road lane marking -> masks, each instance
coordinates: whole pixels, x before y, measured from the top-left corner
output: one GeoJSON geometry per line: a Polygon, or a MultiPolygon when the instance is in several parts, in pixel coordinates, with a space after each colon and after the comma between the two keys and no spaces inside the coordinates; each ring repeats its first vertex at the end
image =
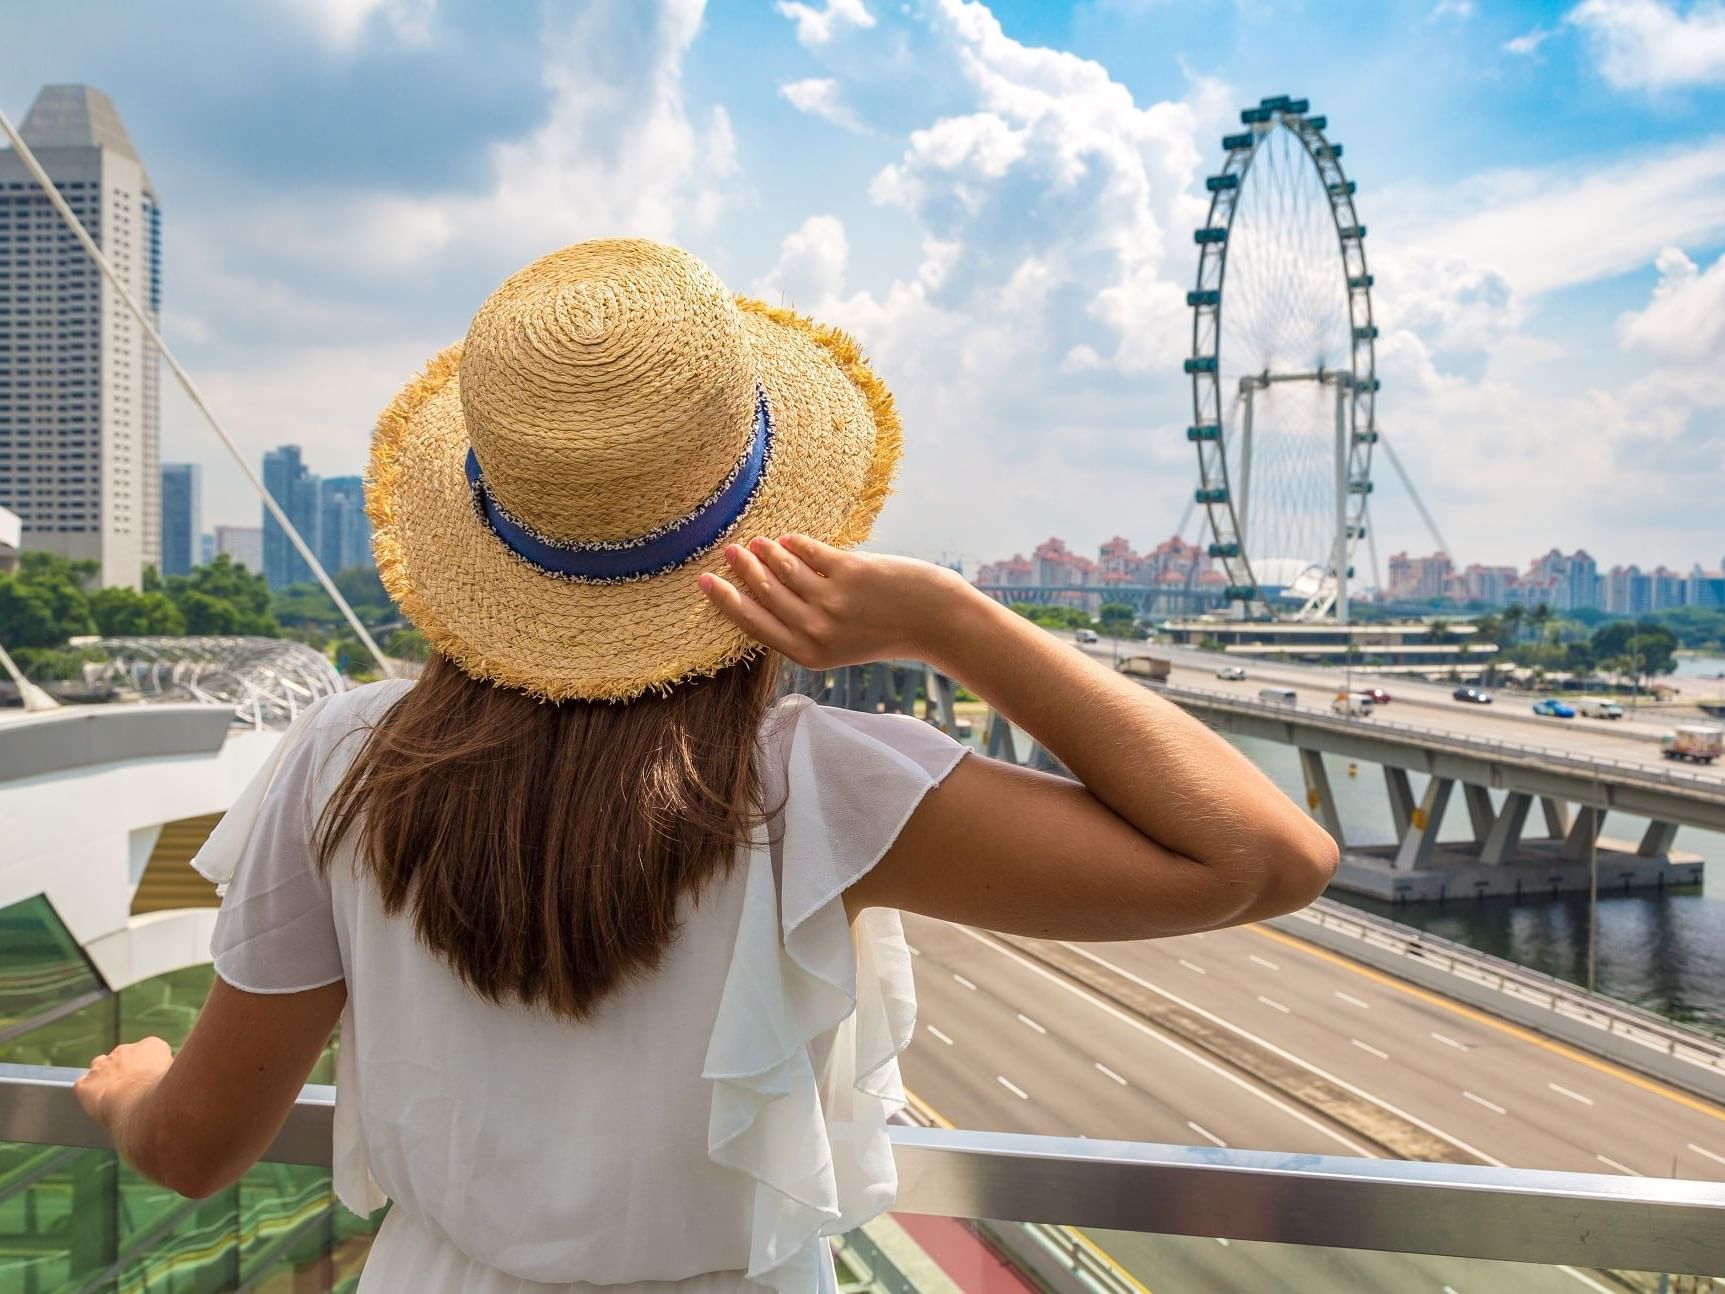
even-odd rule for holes
{"type": "Polygon", "coordinates": [[[1216,1237],[1217,1243],[1223,1247],[1230,1247],[1230,1241],[1224,1237],[1216,1237]]]}
{"type": "Polygon", "coordinates": [[[1250,954],[1249,960],[1272,971],[1279,971],[1280,968],[1278,964],[1255,954],[1250,954]]]}
{"type": "Polygon", "coordinates": [[[1500,1115],[1507,1115],[1505,1108],[1470,1091],[1464,1090],[1462,1094],[1465,1098],[1490,1110],[1500,1115]]]}
{"type": "Polygon", "coordinates": [[[1104,1075],[1122,1086],[1128,1086],[1128,1080],[1100,1062],[1094,1062],[1095,1068],[1104,1075]]]}
{"type": "Polygon", "coordinates": [[[1579,1102],[1591,1106],[1595,1103],[1593,1099],[1553,1082],[1548,1082],[1548,1087],[1558,1093],[1579,1102]]]}
{"type": "Polygon", "coordinates": [[[1188,1121],[1187,1126],[1197,1134],[1219,1147],[1226,1148],[1227,1144],[1224,1140],[1197,1123],[1193,1121],[1188,1121]]]}
{"type": "Polygon", "coordinates": [[[953,973],[953,979],[963,987],[971,991],[977,991],[977,985],[966,977],[957,973],[953,973]]]}
{"type": "Polygon", "coordinates": [[[1645,1175],[1603,1154],[1596,1154],[1595,1158],[1600,1162],[1613,1169],[1624,1174],[1639,1177],[1645,1175]]]}
{"type": "Polygon", "coordinates": [[[1026,1092],[1004,1076],[997,1075],[997,1082],[1011,1092],[1023,1100],[1028,1100],[1028,1095],[1026,1092]]]}
{"type": "Polygon", "coordinates": [[[1692,1142],[1686,1147],[1691,1151],[1725,1165],[1725,1157],[1692,1142]]]}
{"type": "Polygon", "coordinates": [[[1016,1014],[1018,1020],[1038,1033],[1046,1035],[1047,1029],[1035,1020],[1021,1012],[1016,1014]]]}
{"type": "MultiPolygon", "coordinates": [[[[1171,1001],[1215,1024],[1239,1035],[1278,1056],[1318,1076],[1472,1155],[1481,1162],[1498,1167],[1509,1167],[1505,1162],[1389,1101],[1366,1090],[1234,1023],[1075,944],[1062,942],[1061,947],[1107,968],[1131,982],[1171,1001]]],[[[991,942],[968,930],[961,931],[981,942],[991,942]]],[[[1054,972],[1047,972],[1050,978],[1055,978],[1054,972]]]]}
{"type": "Polygon", "coordinates": [[[1184,958],[1179,958],[1179,964],[1191,971],[1203,975],[1207,975],[1207,970],[1203,967],[1184,958]]]}
{"type": "Polygon", "coordinates": [[[1330,963],[1377,984],[1490,1028],[1708,1116],[1725,1123],[1725,1109],[1629,1071],[1612,1063],[1598,1059],[1570,1046],[1548,1040],[1482,1011],[1464,1006],[1439,994],[1418,988],[1354,962],[1342,955],[1328,952],[1293,936],[1258,925],[1245,927],[1257,935],[1275,941],[1307,956],[1330,963]]]}
{"type": "Polygon", "coordinates": [[[1357,1038],[1350,1038],[1352,1045],[1382,1060],[1389,1060],[1388,1053],[1357,1038]]]}
{"type": "Polygon", "coordinates": [[[978,942],[1025,969],[1179,1054],[1272,1107],[1345,1147],[1352,1153],[1367,1158],[1379,1158],[1383,1156],[1292,1105],[1267,1090],[1113,1005],[1087,989],[978,932],[964,927],[953,927],[959,934],[978,942]]]}
{"type": "Polygon", "coordinates": [[[1471,1050],[1470,1046],[1433,1030],[1430,1035],[1433,1039],[1442,1044],[1465,1052],[1471,1050]]]}
{"type": "Polygon", "coordinates": [[[1362,1009],[1369,1009],[1370,1004],[1363,1000],[1340,990],[1334,991],[1334,996],[1350,1004],[1362,1009]]]}
{"type": "Polygon", "coordinates": [[[1284,1014],[1291,1014],[1291,1008],[1263,995],[1257,995],[1257,1000],[1261,1003],[1275,1010],[1284,1014]]]}
{"type": "Polygon", "coordinates": [[[954,1040],[938,1028],[932,1025],[927,1025],[926,1028],[928,1033],[947,1046],[955,1046],[954,1040]]]}

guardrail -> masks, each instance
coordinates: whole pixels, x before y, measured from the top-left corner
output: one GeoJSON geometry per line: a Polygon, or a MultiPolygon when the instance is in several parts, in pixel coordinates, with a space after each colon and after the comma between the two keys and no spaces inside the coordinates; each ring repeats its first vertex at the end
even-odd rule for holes
{"type": "MultiPolygon", "coordinates": [[[[1725,1272],[1725,1184],[1240,1150],[896,1126],[891,1129],[900,1175],[898,1211],[997,1220],[1527,1263],[1704,1275],[1725,1272]]],[[[0,1141],[96,1148],[108,1146],[104,1131],[83,1116],[70,1089],[78,1070],[0,1064],[0,1141]]],[[[265,1159],[328,1167],[332,1147],[333,1088],[306,1087],[265,1159]]]]}
{"type": "Polygon", "coordinates": [[[1646,1010],[1591,994],[1571,983],[1330,900],[1322,899],[1305,910],[1269,921],[1270,925],[1547,1035],[1571,1043],[1725,1104],[1725,1040],[1686,1028],[1646,1010]]]}
{"type": "Polygon", "coordinates": [[[1450,730],[1429,728],[1374,716],[1369,719],[1350,719],[1308,706],[1272,704],[1213,689],[1171,683],[1160,685],[1156,690],[1173,698],[1185,697],[1259,717],[1298,716],[1301,720],[1340,732],[1392,732],[1405,735],[1423,744],[1443,747],[1452,751],[1501,758],[1507,756],[1536,757],[1558,763],[1602,781],[1634,781],[1657,786],[1701,791],[1713,797],[1725,797],[1725,779],[1605,757],[1584,756],[1565,749],[1463,735],[1450,730]]]}

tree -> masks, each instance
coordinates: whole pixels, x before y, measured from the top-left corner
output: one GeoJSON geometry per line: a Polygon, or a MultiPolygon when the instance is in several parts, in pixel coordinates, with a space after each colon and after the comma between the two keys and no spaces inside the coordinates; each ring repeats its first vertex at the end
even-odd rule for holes
{"type": "Polygon", "coordinates": [[[63,644],[70,637],[96,633],[84,585],[95,575],[97,567],[94,561],[70,561],[40,551],[24,551],[15,573],[0,578],[0,641],[10,648],[53,647],[63,644]]]}
{"type": "Polygon", "coordinates": [[[1130,604],[1111,602],[1103,604],[1100,608],[1098,619],[1102,632],[1112,637],[1129,636],[1136,619],[1136,611],[1130,604]]]}
{"type": "Polygon", "coordinates": [[[228,554],[218,554],[212,563],[195,568],[188,576],[173,576],[164,581],[165,591],[179,609],[187,626],[186,632],[194,634],[239,634],[272,637],[280,636],[280,626],[270,611],[270,593],[263,576],[233,562],[228,554]]]}
{"type": "Polygon", "coordinates": [[[1451,637],[1450,621],[1443,617],[1434,617],[1428,622],[1425,636],[1427,641],[1436,644],[1447,643],[1451,637]]]}
{"type": "Polygon", "coordinates": [[[1510,642],[1505,645],[1513,648],[1520,640],[1521,628],[1526,612],[1520,604],[1513,603],[1503,609],[1500,618],[1501,624],[1510,637],[1510,642]]]}
{"type": "Polygon", "coordinates": [[[1549,605],[1542,601],[1534,607],[1528,618],[1533,628],[1536,643],[1541,643],[1545,640],[1546,632],[1553,619],[1553,612],[1549,605]]]}
{"type": "Polygon", "coordinates": [[[1593,656],[1601,667],[1630,677],[1638,689],[1642,680],[1671,672],[1675,667],[1676,636],[1669,630],[1652,620],[1616,620],[1601,625],[1594,630],[1589,645],[1593,656]]]}
{"type": "Polygon", "coordinates": [[[113,586],[98,590],[89,596],[89,607],[99,632],[104,636],[183,635],[186,631],[185,617],[165,592],[154,590],[141,593],[125,586],[113,586]]]}

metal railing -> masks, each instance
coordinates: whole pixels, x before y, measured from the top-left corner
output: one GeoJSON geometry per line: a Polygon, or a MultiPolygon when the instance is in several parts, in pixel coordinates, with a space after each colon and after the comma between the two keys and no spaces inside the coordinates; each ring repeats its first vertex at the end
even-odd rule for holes
{"type": "Polygon", "coordinates": [[[1218,708],[1233,709],[1256,717],[1297,716],[1301,721],[1347,733],[1391,732],[1409,737],[1420,744],[1442,747],[1451,751],[1495,758],[1515,757],[1538,758],[1556,763],[1600,781],[1626,781],[1705,792],[1713,797],[1725,796],[1725,779],[1619,759],[1581,755],[1572,750],[1479,737],[1372,716],[1368,719],[1346,718],[1308,706],[1272,704],[1213,689],[1171,683],[1158,686],[1157,691],[1173,699],[1190,698],[1218,708]]]}
{"type": "MultiPolygon", "coordinates": [[[[891,1128],[900,1175],[897,1211],[956,1217],[1078,1226],[1161,1234],[1580,1267],[1707,1275],[1725,1272],[1725,1184],[1435,1163],[1424,1163],[898,1126],[891,1128]]],[[[82,1114],[70,1089],[78,1070],[0,1064],[0,1141],[106,1149],[106,1134],[82,1114]]],[[[328,1167],[332,1148],[333,1088],[305,1087],[266,1160],[328,1167]]]]}

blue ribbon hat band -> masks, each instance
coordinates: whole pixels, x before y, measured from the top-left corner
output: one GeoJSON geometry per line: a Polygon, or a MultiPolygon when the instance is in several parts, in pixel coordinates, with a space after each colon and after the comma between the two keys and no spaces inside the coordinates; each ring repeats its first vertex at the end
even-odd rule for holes
{"type": "Polygon", "coordinates": [[[540,573],[576,582],[607,583],[639,580],[669,571],[711,550],[731,531],[758,493],[772,452],[774,428],[764,389],[757,387],[756,414],[749,443],[725,482],[691,511],[650,533],[636,538],[602,543],[567,543],[538,533],[510,513],[491,494],[474,451],[470,447],[465,460],[466,475],[480,519],[504,546],[540,573]]]}

